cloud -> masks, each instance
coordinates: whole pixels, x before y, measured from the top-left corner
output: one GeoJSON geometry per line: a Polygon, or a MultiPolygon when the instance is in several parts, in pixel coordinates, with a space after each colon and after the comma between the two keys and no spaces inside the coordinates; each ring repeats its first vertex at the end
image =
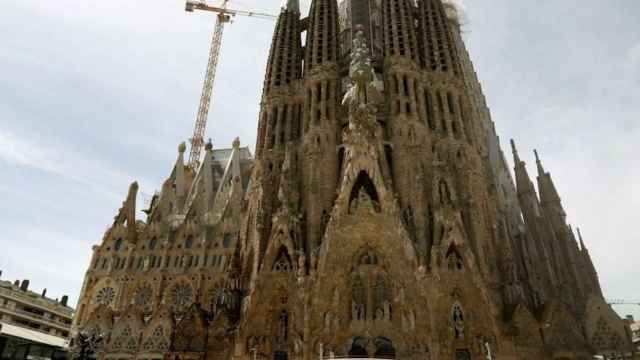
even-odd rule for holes
{"type": "Polygon", "coordinates": [[[6,236],[16,236],[11,242],[11,252],[0,252],[0,263],[12,271],[3,273],[5,278],[29,278],[34,286],[34,292],[39,287],[47,287],[49,296],[54,297],[60,297],[64,295],[69,295],[72,303],[76,301],[83,280],[81,275],[88,266],[92,252],[85,242],[78,235],[68,231],[62,232],[54,231],[49,227],[38,227],[30,223],[26,226],[19,226],[4,234],[6,236]]]}
{"type": "Polygon", "coordinates": [[[82,156],[82,152],[71,147],[57,144],[38,143],[23,136],[20,136],[0,127],[0,160],[11,166],[22,166],[31,168],[58,176],[86,186],[91,189],[101,192],[115,199],[122,198],[123,189],[118,188],[117,185],[130,180],[132,175],[126,173],[121,170],[107,167],[102,160],[82,156]]]}

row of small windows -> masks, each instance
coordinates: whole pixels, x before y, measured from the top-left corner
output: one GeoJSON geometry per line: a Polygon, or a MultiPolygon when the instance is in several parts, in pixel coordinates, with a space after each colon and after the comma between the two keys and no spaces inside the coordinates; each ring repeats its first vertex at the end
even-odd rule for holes
{"type": "Polygon", "coordinates": [[[286,105],[282,106],[274,106],[270,114],[266,117],[268,126],[266,137],[267,137],[267,149],[272,149],[275,147],[282,147],[286,142],[295,140],[300,137],[300,133],[302,113],[302,106],[298,105],[286,105]]]}
{"type": "Polygon", "coordinates": [[[113,264],[112,270],[132,269],[134,268],[140,270],[144,269],[147,261],[149,269],[162,268],[167,268],[171,267],[176,268],[218,267],[222,268],[226,261],[226,255],[205,255],[204,256],[196,255],[164,256],[134,257],[128,258],[128,264],[126,258],[112,257],[114,258],[96,258],[93,265],[93,269],[107,269],[110,263],[113,264]]]}
{"type": "MultiPolygon", "coordinates": [[[[228,248],[231,244],[233,240],[233,234],[229,233],[224,233],[222,244],[224,248],[228,248]]],[[[189,249],[193,248],[194,243],[194,239],[191,235],[185,239],[184,244],[184,249],[189,249]]],[[[118,238],[115,242],[113,248],[115,252],[122,250],[123,244],[123,238],[118,238]]],[[[155,250],[157,246],[158,242],[157,238],[155,237],[150,239],[148,243],[148,250],[155,250]]],[[[176,247],[180,248],[183,246],[179,245],[176,247]]],[[[209,234],[207,237],[211,237],[209,234]]]]}
{"type": "Polygon", "coordinates": [[[399,113],[403,111],[408,114],[416,113],[414,98],[418,101],[422,100],[425,112],[426,122],[430,129],[435,130],[439,129],[446,133],[451,129],[455,137],[463,136],[460,130],[462,124],[459,124],[459,119],[466,120],[462,103],[462,98],[458,99],[450,92],[445,93],[438,91],[432,92],[426,88],[423,93],[423,99],[419,99],[419,90],[417,81],[409,79],[407,75],[396,75],[390,77],[390,88],[400,96],[410,97],[410,100],[402,99],[397,99],[395,104],[394,113],[399,113]],[[448,112],[451,118],[450,127],[444,116],[439,116],[440,120],[440,124],[437,123],[437,115],[443,115],[448,112]]]}

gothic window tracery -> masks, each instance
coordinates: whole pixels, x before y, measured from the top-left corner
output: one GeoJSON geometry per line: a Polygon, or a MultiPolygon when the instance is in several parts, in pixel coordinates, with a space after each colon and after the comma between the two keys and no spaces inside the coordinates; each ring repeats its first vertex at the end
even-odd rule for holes
{"type": "Polygon", "coordinates": [[[360,264],[363,265],[376,265],[378,264],[378,260],[376,254],[370,252],[366,252],[361,256],[360,260],[360,264]]]}
{"type": "Polygon", "coordinates": [[[194,295],[192,287],[188,284],[184,283],[179,283],[173,287],[169,295],[169,298],[172,309],[177,312],[182,312],[186,310],[193,302],[194,295]]]}
{"type": "Polygon", "coordinates": [[[464,262],[462,257],[453,244],[448,251],[446,255],[446,261],[448,270],[453,271],[460,271],[464,270],[464,262]]]}
{"type": "Polygon", "coordinates": [[[112,348],[115,350],[129,352],[135,352],[137,348],[136,340],[132,335],[132,330],[130,326],[126,326],[123,330],[116,338],[113,342],[112,348]]]}
{"type": "Polygon", "coordinates": [[[349,204],[349,209],[355,209],[362,206],[371,206],[378,213],[380,210],[379,196],[375,185],[369,176],[366,171],[362,170],[359,174],[353,187],[350,195],[349,204]]]}
{"type": "Polygon", "coordinates": [[[111,287],[105,287],[98,291],[96,295],[95,302],[100,305],[109,306],[114,302],[115,298],[115,290],[111,287]]]}
{"type": "Polygon", "coordinates": [[[161,326],[157,326],[153,331],[150,337],[143,343],[142,348],[143,350],[148,352],[155,351],[161,352],[167,350],[169,346],[165,336],[164,328],[161,326]]]}
{"type": "Polygon", "coordinates": [[[452,313],[452,321],[453,325],[454,335],[456,339],[464,339],[464,334],[465,328],[464,321],[465,321],[464,317],[464,313],[460,304],[456,302],[453,306],[452,313]]]}
{"type": "Polygon", "coordinates": [[[439,192],[440,202],[442,205],[451,203],[451,195],[448,184],[445,180],[440,180],[439,185],[439,192]]]}
{"type": "Polygon", "coordinates": [[[278,272],[288,272],[292,270],[292,265],[290,257],[285,247],[283,246],[282,246],[279,252],[279,254],[273,266],[273,271],[278,272]]]}
{"type": "Polygon", "coordinates": [[[151,307],[153,292],[152,288],[148,285],[141,285],[137,290],[134,297],[134,305],[141,307],[145,311],[149,311],[151,307]]]}

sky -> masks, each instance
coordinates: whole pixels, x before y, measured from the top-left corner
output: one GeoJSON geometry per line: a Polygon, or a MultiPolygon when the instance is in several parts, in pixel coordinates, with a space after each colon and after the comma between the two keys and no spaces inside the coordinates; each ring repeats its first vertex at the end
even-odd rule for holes
{"type": "MultiPolygon", "coordinates": [[[[142,193],[152,195],[172,169],[179,143],[190,138],[193,129],[214,21],[213,13],[185,13],[182,0],[41,1],[39,0],[6,1],[0,14],[0,202],[0,268],[3,280],[30,279],[35,292],[47,287],[49,296],[69,295],[75,304],[94,245],[99,243],[125,197],[130,183],[137,179],[142,193]]],[[[637,25],[640,3],[636,0],[549,0],[527,1],[499,0],[462,0],[465,16],[465,37],[506,152],[510,138],[514,138],[531,174],[536,174],[532,150],[538,148],[546,169],[551,172],[573,227],[580,227],[595,264],[607,299],[640,300],[640,228],[638,224],[640,210],[640,144],[640,29],[637,25]]],[[[226,27],[207,133],[216,147],[229,147],[236,136],[253,149],[263,76],[274,23],[268,20],[240,17],[226,27]]],[[[277,12],[280,0],[230,0],[236,8],[277,12]]],[[[619,313],[640,316],[640,306],[616,307],[619,313]]]]}

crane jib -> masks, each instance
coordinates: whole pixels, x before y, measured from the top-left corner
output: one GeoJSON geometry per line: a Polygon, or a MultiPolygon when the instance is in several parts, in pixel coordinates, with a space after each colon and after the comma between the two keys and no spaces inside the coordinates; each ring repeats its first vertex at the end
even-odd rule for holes
{"type": "Polygon", "coordinates": [[[278,18],[274,15],[265,13],[226,9],[226,0],[222,7],[211,6],[202,1],[187,0],[185,10],[192,13],[195,9],[214,12],[218,13],[211,43],[208,62],[200,101],[197,116],[194,132],[191,141],[191,149],[189,159],[189,167],[196,172],[199,167],[202,149],[204,146],[204,138],[209,110],[211,102],[217,66],[220,54],[224,24],[230,21],[231,17],[238,15],[252,17],[256,17],[266,19],[273,19],[278,18]]]}

